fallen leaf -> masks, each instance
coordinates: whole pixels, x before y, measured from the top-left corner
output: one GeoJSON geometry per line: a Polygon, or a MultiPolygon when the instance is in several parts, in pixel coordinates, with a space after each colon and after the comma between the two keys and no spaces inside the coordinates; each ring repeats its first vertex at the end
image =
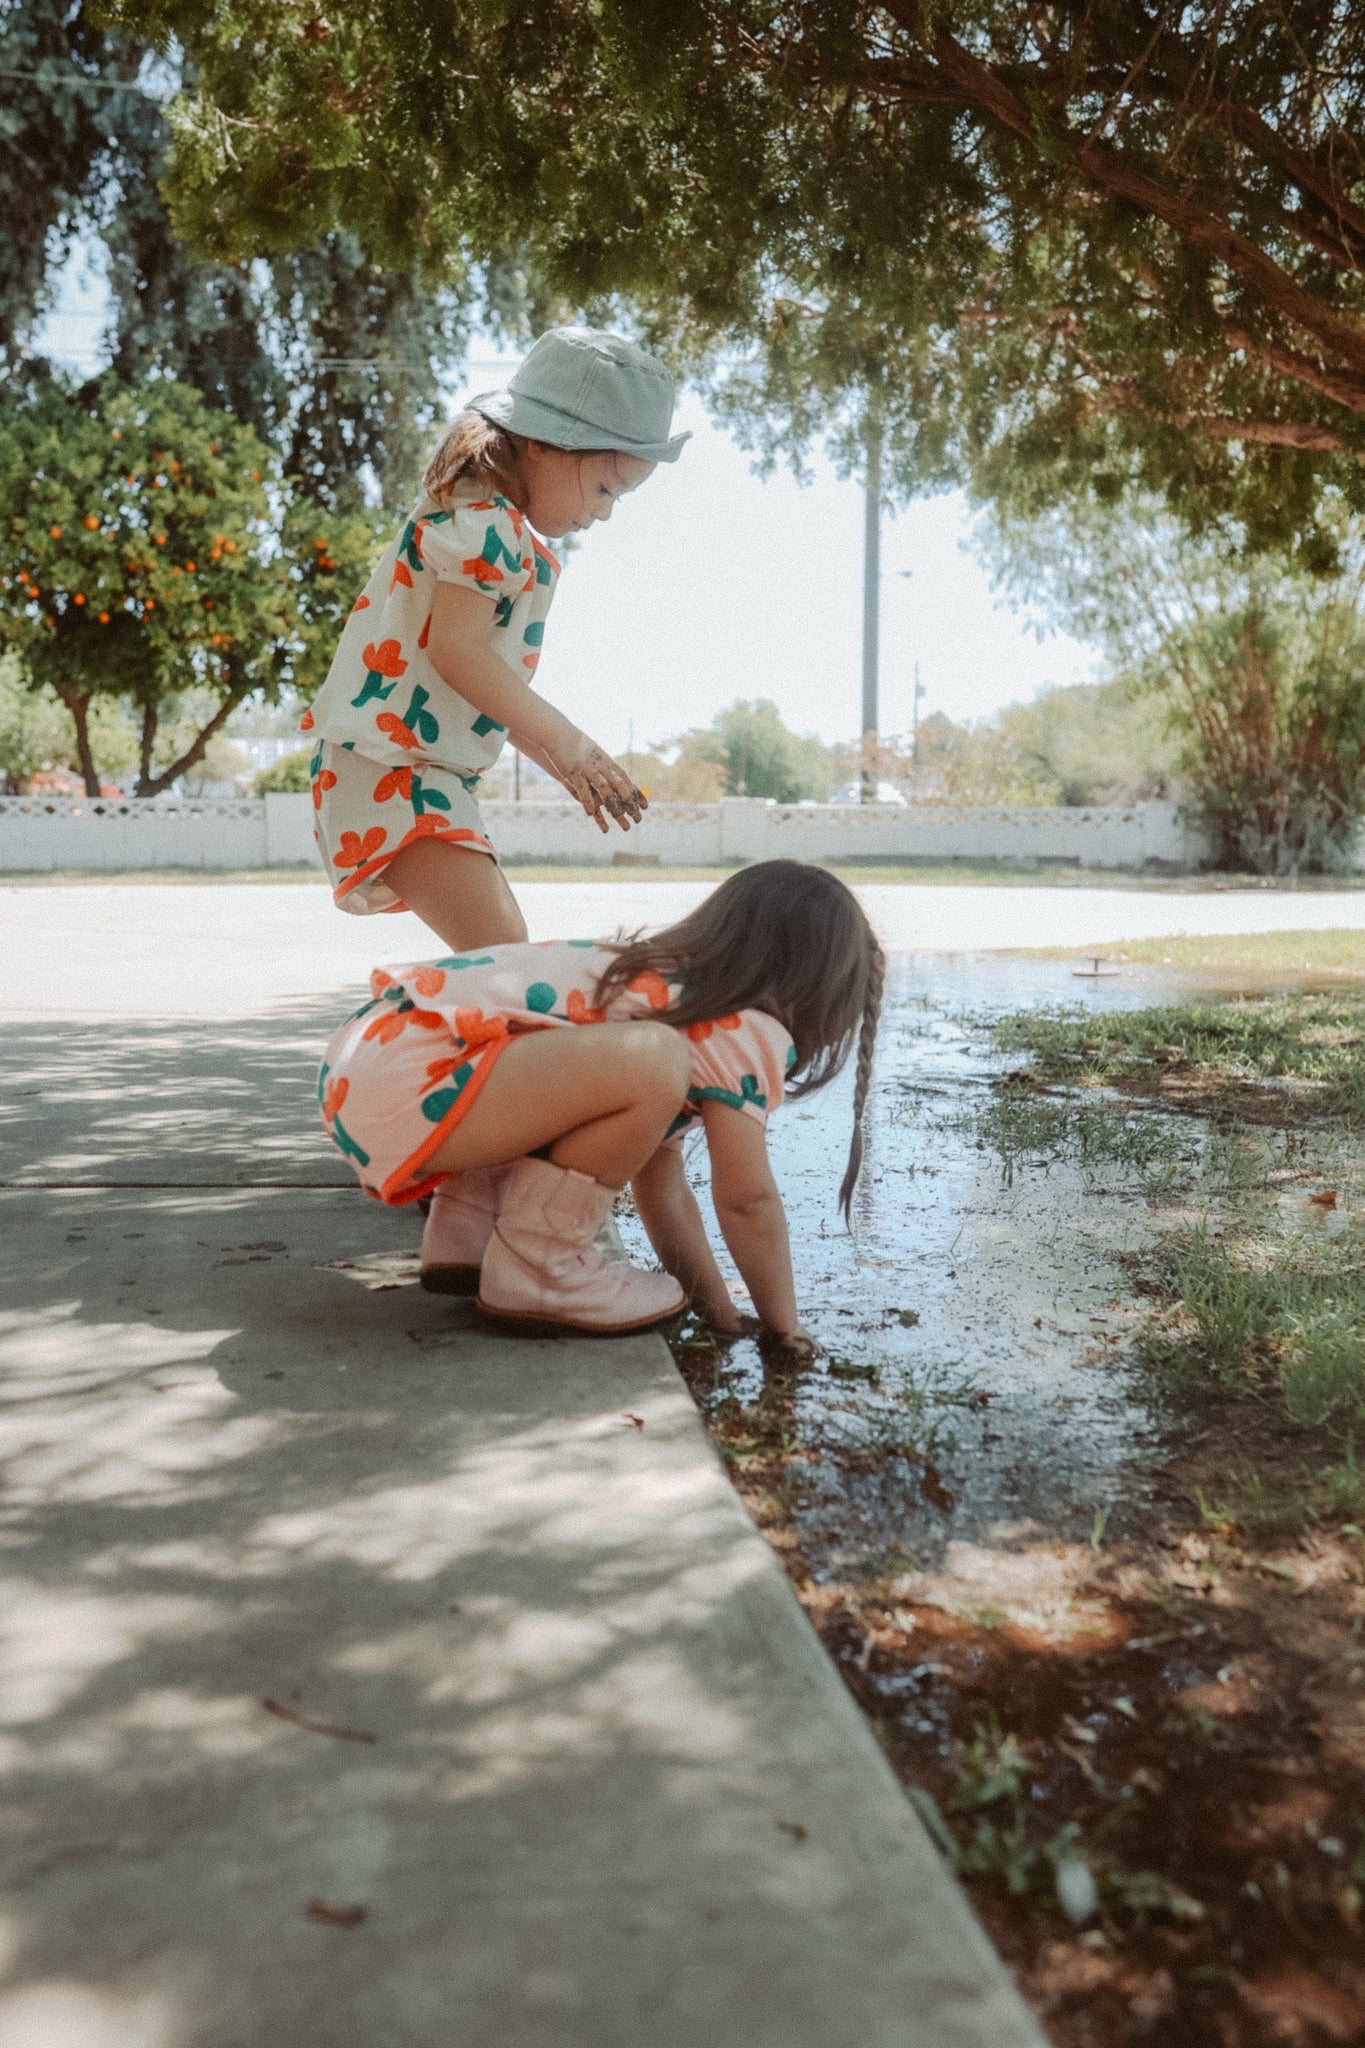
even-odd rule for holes
{"type": "Polygon", "coordinates": [[[315,1719],[302,1713],[271,1697],[265,1697],[261,1702],[266,1711],[307,1731],[324,1735],[340,1740],[369,1744],[377,1743],[378,1737],[373,1733],[315,1719]]]}
{"type": "Polygon", "coordinates": [[[639,1430],[643,1430],[645,1423],[644,1418],[627,1411],[622,1411],[622,1418],[639,1430]]]}
{"type": "Polygon", "coordinates": [[[333,1902],[321,1897],[313,1897],[307,1903],[305,1909],[306,1917],[317,1923],[346,1928],[351,1928],[360,1925],[366,1917],[366,1907],[356,1904],[350,1905],[333,1902]]]}
{"type": "Polygon", "coordinates": [[[1335,1209],[1337,1202],[1337,1190],[1329,1189],[1308,1197],[1309,1206],[1317,1206],[1326,1210],[1335,1209]]]}
{"type": "Polygon", "coordinates": [[[923,1497],[936,1507],[945,1511],[951,1510],[955,1503],[955,1497],[944,1484],[937,1468],[932,1462],[926,1462],[921,1473],[920,1489],[923,1497]]]}

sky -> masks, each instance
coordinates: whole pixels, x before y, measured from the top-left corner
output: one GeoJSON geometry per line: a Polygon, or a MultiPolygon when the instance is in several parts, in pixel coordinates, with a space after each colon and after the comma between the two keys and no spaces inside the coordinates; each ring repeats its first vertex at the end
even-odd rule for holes
{"type": "MultiPolygon", "coordinates": [[[[696,394],[683,393],[674,424],[693,433],[676,465],[663,465],[568,557],[548,628],[536,686],[611,752],[663,742],[740,698],[771,697],[792,729],[832,742],[854,738],[861,718],[862,492],[817,455],[805,486],[784,470],[760,479],[745,452],[709,420],[696,394]]],[[[956,493],[923,499],[883,521],[880,728],[888,736],[910,731],[916,664],[922,690],[920,715],[943,712],[955,721],[978,720],[1047,686],[1088,680],[1096,670],[1092,650],[1055,634],[1039,645],[1029,624],[993,597],[987,573],[964,548],[972,516],[956,493]]],[[[100,366],[99,339],[108,304],[103,278],[80,249],[68,265],[35,347],[88,374],[100,366]]],[[[500,383],[515,361],[483,354],[451,392],[454,400],[500,383]]]]}

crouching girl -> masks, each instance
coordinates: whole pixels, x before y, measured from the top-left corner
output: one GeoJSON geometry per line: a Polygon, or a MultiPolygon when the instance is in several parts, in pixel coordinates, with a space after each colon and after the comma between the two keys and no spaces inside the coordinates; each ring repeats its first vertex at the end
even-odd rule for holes
{"type": "Polygon", "coordinates": [[[861,1134],[881,998],[884,960],[856,898],[829,872],[789,860],[741,869],[676,926],[626,944],[577,941],[503,945],[374,974],[372,999],[333,1036],[319,1082],[326,1127],[369,1193],[392,1205],[433,1197],[422,1249],[423,1284],[437,1291],[473,1293],[490,1316],[601,1333],[646,1328],[675,1314],[687,1300],[723,1333],[741,1328],[683,1170],[680,1141],[691,1123],[704,1127],[717,1221],[764,1327],[792,1345],[808,1344],[799,1324],[785,1215],[766,1155],[765,1124],[773,1108],[831,1082],[857,1045],[853,1135],[840,1197],[846,1215],[862,1160],[861,1134]],[[663,1273],[608,1260],[594,1243],[618,1192],[629,1183],[663,1273]]]}

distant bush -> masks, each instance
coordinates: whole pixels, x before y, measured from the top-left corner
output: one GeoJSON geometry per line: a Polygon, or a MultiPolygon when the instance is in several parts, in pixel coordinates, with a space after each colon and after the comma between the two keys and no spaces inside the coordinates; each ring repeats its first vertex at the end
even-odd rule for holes
{"type": "Polygon", "coordinates": [[[270,793],[306,793],[311,787],[310,767],[311,753],[305,748],[286,755],[268,767],[259,771],[254,780],[254,792],[258,797],[270,793]]]}

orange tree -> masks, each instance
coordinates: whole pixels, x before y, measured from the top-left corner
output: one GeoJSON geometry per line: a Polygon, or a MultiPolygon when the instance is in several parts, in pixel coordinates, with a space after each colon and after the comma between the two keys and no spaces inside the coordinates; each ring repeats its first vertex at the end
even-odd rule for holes
{"type": "Polygon", "coordinates": [[[366,514],[342,518],[294,506],[273,450],[231,415],[211,409],[192,387],[157,378],[131,388],[110,374],[77,390],[47,376],[10,389],[0,404],[0,644],[18,654],[34,687],[49,684],[71,713],[86,790],[98,795],[100,777],[90,740],[89,707],[98,694],[130,702],[140,724],[139,795],[156,795],[199,761],[207,744],[244,698],[313,685],[354,591],[354,557],[366,550],[374,530],[366,514]],[[164,714],[201,706],[191,738],[171,760],[158,761],[157,738],[164,714]]]}

